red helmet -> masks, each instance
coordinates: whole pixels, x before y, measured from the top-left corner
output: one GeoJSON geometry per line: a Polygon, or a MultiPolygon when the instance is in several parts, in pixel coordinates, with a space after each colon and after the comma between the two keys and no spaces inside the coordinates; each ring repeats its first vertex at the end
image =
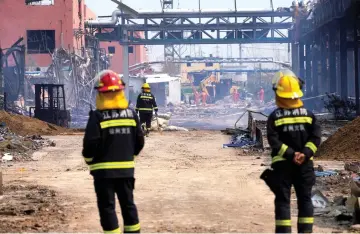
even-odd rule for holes
{"type": "Polygon", "coordinates": [[[98,80],[98,82],[94,89],[96,89],[100,92],[119,91],[124,89],[125,87],[125,83],[123,82],[118,74],[110,70],[104,70],[97,74],[96,78],[94,79],[98,80]]]}

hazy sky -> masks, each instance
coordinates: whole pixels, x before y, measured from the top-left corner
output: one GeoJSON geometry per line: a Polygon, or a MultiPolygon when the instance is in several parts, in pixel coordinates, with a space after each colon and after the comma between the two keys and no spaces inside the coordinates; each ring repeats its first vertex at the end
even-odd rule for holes
{"type": "MultiPolygon", "coordinates": [[[[275,57],[280,60],[288,61],[287,45],[277,45],[255,44],[253,45],[243,45],[242,54],[243,57],[275,57]]],[[[116,8],[118,6],[109,0],[85,0],[87,6],[99,16],[104,15],[110,15],[116,8]]],[[[239,49],[238,45],[233,45],[229,46],[225,45],[219,45],[218,49],[216,49],[216,45],[201,45],[201,49],[205,55],[211,54],[215,55],[217,50],[219,51],[219,55],[224,57],[228,56],[237,57],[239,56],[239,49]]],[[[139,10],[161,10],[160,0],[123,0],[122,2],[134,9],[139,10]]],[[[201,0],[201,8],[216,9],[216,8],[225,9],[234,9],[234,0],[201,0]]],[[[261,9],[270,8],[270,0],[237,0],[237,8],[257,8],[261,9]]],[[[174,0],[174,8],[191,9],[198,9],[198,0],[174,0]]],[[[163,46],[148,46],[149,52],[149,60],[161,59],[163,56],[163,46]]],[[[281,7],[289,7],[293,0],[273,0],[274,8],[281,7]]],[[[194,47],[187,46],[183,49],[185,54],[193,54],[194,47]]],[[[200,45],[196,45],[196,49],[198,50],[200,45]]]]}

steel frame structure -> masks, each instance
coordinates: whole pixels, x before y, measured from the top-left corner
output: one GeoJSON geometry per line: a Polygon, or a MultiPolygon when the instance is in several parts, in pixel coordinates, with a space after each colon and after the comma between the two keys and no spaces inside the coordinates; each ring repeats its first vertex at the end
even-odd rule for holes
{"type": "Polygon", "coordinates": [[[189,12],[183,11],[170,10],[161,12],[140,12],[135,21],[130,14],[124,13],[119,13],[118,16],[122,19],[120,24],[114,25],[111,24],[107,25],[103,24],[99,26],[91,22],[86,22],[86,27],[99,31],[94,35],[103,41],[118,41],[124,45],[166,45],[189,44],[218,44],[273,43],[290,43],[290,38],[288,33],[284,33],[280,30],[288,30],[292,27],[293,23],[287,21],[292,19],[294,13],[283,11],[231,11],[209,12],[204,11],[196,12],[189,12]],[[144,32],[145,36],[141,38],[137,36],[137,32],[144,32]],[[154,32],[156,35],[149,35],[154,32]],[[107,28],[107,32],[102,31],[107,28]]]}
{"type": "MultiPolygon", "coordinates": [[[[170,44],[166,44],[165,46],[164,44],[164,58],[166,62],[170,62],[174,60],[175,54],[175,46],[170,44]]],[[[161,0],[162,5],[162,9],[163,11],[169,9],[173,9],[173,0],[161,0]]],[[[164,18],[163,20],[166,24],[170,24],[172,21],[172,19],[170,18],[164,18]]],[[[179,53],[178,56],[180,57],[179,53]]]]}
{"type": "MultiPolygon", "coordinates": [[[[326,93],[334,93],[338,94],[344,99],[350,96],[355,96],[356,108],[357,114],[360,115],[360,104],[359,57],[359,45],[360,41],[359,34],[360,28],[359,11],[360,7],[359,0],[324,0],[317,4],[314,10],[314,16],[312,20],[296,19],[300,21],[299,33],[300,35],[297,45],[294,40],[292,45],[297,52],[293,57],[293,62],[298,68],[298,74],[305,79],[306,87],[306,96],[313,97],[326,93]]],[[[309,108],[314,107],[310,105],[309,108]]]]}
{"type": "Polygon", "coordinates": [[[239,72],[254,73],[258,72],[269,73],[274,73],[278,71],[278,69],[215,69],[213,70],[201,70],[188,72],[188,74],[198,73],[203,72],[225,73],[235,73],[239,72]]]}
{"type": "MultiPolygon", "coordinates": [[[[214,58],[209,57],[211,58],[187,58],[174,60],[173,63],[179,64],[196,63],[209,63],[230,64],[244,64],[265,63],[270,63],[282,65],[284,67],[288,67],[291,65],[288,63],[277,61],[273,61],[275,60],[271,57],[255,58],[223,58],[212,57],[214,58]]],[[[130,66],[129,65],[130,72],[140,69],[148,67],[153,64],[164,64],[167,62],[165,61],[155,61],[151,62],[146,62],[137,64],[130,66]]]]}
{"type": "MultiPolygon", "coordinates": [[[[289,11],[275,11],[271,10],[263,11],[204,11],[200,10],[196,12],[192,11],[164,10],[161,12],[136,12],[128,7],[118,3],[119,7],[124,7],[128,10],[124,11],[117,10],[113,12],[111,20],[107,22],[91,21],[84,22],[89,34],[94,34],[101,41],[118,41],[123,47],[124,56],[123,61],[124,73],[123,71],[124,82],[128,84],[129,74],[129,63],[128,59],[129,45],[171,45],[198,44],[234,44],[257,43],[290,43],[291,39],[289,31],[293,24],[293,13],[289,11]],[[145,34],[144,38],[139,37],[137,32],[142,32],[145,34]],[[285,34],[280,30],[288,30],[285,34]],[[149,36],[152,31],[155,35],[149,36]],[[189,36],[185,35],[190,32],[189,36]]],[[[126,89],[126,96],[130,95],[128,89],[126,89]]]]}

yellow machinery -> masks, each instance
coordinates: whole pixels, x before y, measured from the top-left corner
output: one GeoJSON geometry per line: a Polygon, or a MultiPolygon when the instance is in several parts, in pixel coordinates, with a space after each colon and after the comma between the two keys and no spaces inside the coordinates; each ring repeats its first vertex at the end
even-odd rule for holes
{"type": "Polygon", "coordinates": [[[232,94],[236,91],[234,90],[239,90],[239,86],[232,86],[230,89],[230,94],[232,94]]]}
{"type": "MultiPolygon", "coordinates": [[[[213,72],[210,76],[202,80],[200,84],[200,89],[204,92],[209,96],[210,96],[207,89],[207,85],[211,84],[213,82],[218,82],[215,74],[213,72]]],[[[213,87],[214,91],[214,95],[215,93],[215,87],[213,87]]]]}

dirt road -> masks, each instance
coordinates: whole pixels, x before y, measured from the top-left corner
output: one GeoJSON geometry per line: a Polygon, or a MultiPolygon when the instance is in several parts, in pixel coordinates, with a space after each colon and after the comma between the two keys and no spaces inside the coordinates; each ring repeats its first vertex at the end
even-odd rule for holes
{"type": "MultiPolygon", "coordinates": [[[[240,156],[235,149],[222,149],[222,144],[228,142],[227,137],[218,132],[192,131],[193,132],[153,134],[147,139],[145,149],[137,159],[135,197],[139,212],[143,232],[273,232],[273,196],[269,190],[258,178],[264,167],[259,166],[265,158],[240,156]]],[[[17,163],[4,169],[4,184],[8,186],[4,198],[0,200],[0,204],[12,200],[17,191],[22,191],[23,197],[19,196],[12,206],[0,207],[0,223],[4,224],[1,230],[10,232],[15,231],[84,232],[101,232],[92,181],[81,156],[82,135],[73,136],[57,136],[52,138],[57,142],[57,147],[45,148],[33,156],[38,161],[23,163],[17,163]],[[12,209],[15,215],[7,214],[5,209],[12,209]],[[32,186],[33,192],[25,189],[32,185],[36,185],[41,187],[32,186]],[[43,193],[38,193],[36,189],[42,189],[43,193]],[[31,218],[36,214],[42,218],[31,218]],[[27,207],[30,200],[33,207],[27,207]],[[52,191],[45,192],[44,188],[48,188],[52,191]]],[[[317,220],[316,232],[332,232],[332,227],[317,220]]],[[[293,218],[294,224],[297,219],[293,218]]]]}

